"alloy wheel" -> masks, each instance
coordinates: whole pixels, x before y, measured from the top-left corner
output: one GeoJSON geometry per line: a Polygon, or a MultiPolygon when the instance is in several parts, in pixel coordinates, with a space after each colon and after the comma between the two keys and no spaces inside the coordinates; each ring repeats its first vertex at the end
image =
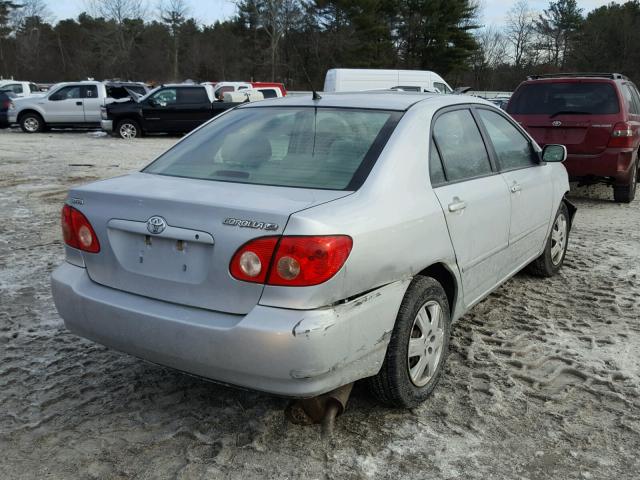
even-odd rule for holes
{"type": "Polygon", "coordinates": [[[567,220],[564,214],[560,213],[557,217],[554,223],[551,236],[551,260],[554,265],[559,265],[565,253],[565,246],[567,238],[567,220]]]}
{"type": "Polygon", "coordinates": [[[413,384],[418,387],[426,385],[436,372],[442,357],[444,341],[444,320],[442,308],[438,302],[431,300],[422,305],[418,311],[414,320],[408,346],[407,364],[410,378],[413,384]]]}
{"type": "Polygon", "coordinates": [[[25,129],[29,132],[33,133],[38,131],[40,124],[39,120],[37,118],[33,117],[29,117],[24,120],[23,124],[25,129]]]}
{"type": "Polygon", "coordinates": [[[119,131],[120,134],[122,138],[128,139],[132,139],[137,137],[137,130],[136,126],[130,123],[125,123],[120,126],[119,131]]]}

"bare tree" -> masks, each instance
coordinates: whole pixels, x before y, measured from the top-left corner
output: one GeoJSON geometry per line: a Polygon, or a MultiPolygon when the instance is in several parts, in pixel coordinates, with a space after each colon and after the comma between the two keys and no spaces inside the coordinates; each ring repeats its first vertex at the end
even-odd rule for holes
{"type": "Polygon", "coordinates": [[[504,35],[499,29],[494,26],[488,26],[477,33],[475,37],[478,47],[470,58],[471,68],[474,75],[474,84],[481,89],[492,89],[495,71],[501,65],[506,63],[508,47],[506,39],[504,35]]]}
{"type": "Polygon", "coordinates": [[[98,17],[102,17],[109,20],[114,20],[117,24],[122,25],[126,19],[132,19],[143,18],[147,11],[147,2],[144,0],[86,0],[88,12],[94,16],[98,17]]]}
{"type": "Polygon", "coordinates": [[[161,21],[169,27],[173,40],[173,79],[178,81],[179,69],[179,55],[180,27],[185,23],[189,10],[185,0],[161,0],[158,4],[159,14],[161,21]]]}
{"type": "Polygon", "coordinates": [[[105,51],[108,69],[123,77],[128,77],[133,67],[132,54],[140,28],[135,28],[135,22],[139,22],[147,13],[147,0],[85,0],[88,12],[95,17],[101,17],[113,23],[113,28],[109,38],[96,38],[105,51]]]}
{"type": "Polygon", "coordinates": [[[52,22],[53,16],[45,1],[46,0],[20,0],[19,7],[12,12],[11,18],[11,22],[15,29],[20,28],[24,23],[25,19],[38,17],[43,22],[52,22]]]}
{"type": "Polygon", "coordinates": [[[505,29],[504,29],[506,41],[510,46],[511,54],[515,67],[519,68],[523,66],[534,45],[535,33],[534,14],[529,5],[527,0],[518,0],[507,13],[505,29]]]}
{"type": "Polygon", "coordinates": [[[281,41],[287,32],[300,23],[302,16],[301,5],[299,1],[295,0],[245,0],[237,3],[239,9],[247,11],[255,17],[257,25],[256,26],[264,31],[269,41],[269,48],[271,68],[271,80],[275,82],[276,76],[276,68],[278,64],[278,55],[281,41]]]}

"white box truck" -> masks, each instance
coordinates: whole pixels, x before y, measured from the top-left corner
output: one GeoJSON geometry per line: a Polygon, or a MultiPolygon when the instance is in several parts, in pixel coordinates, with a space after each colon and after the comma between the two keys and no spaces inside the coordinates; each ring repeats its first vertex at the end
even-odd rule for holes
{"type": "Polygon", "coordinates": [[[407,70],[363,69],[352,69],[339,68],[327,70],[323,92],[358,91],[388,89],[396,89],[406,91],[425,92],[453,93],[452,89],[442,77],[436,73],[431,71],[407,70]]]}

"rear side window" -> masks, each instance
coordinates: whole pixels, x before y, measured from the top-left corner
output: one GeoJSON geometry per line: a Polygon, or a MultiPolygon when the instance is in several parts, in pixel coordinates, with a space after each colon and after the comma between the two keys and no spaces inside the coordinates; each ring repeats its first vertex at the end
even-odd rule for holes
{"type": "Polygon", "coordinates": [[[478,109],[477,111],[485,127],[497,157],[500,166],[502,170],[508,170],[528,167],[537,165],[530,142],[515,127],[500,114],[484,109],[478,109]]]}
{"type": "Polygon", "coordinates": [[[194,133],[186,140],[178,144],[144,170],[148,173],[212,180],[266,185],[341,190],[355,189],[363,181],[389,136],[401,114],[387,111],[299,107],[285,108],[243,108],[229,112],[194,133]]]}
{"type": "Polygon", "coordinates": [[[433,137],[438,147],[448,181],[458,181],[491,174],[492,170],[486,148],[472,114],[469,110],[464,109],[447,112],[437,117],[433,130],[433,137]]]}
{"type": "Polygon", "coordinates": [[[580,83],[572,82],[555,82],[553,83],[534,83],[524,85],[518,89],[509,105],[508,110],[510,114],[539,114],[548,115],[571,114],[614,114],[619,113],[619,104],[617,95],[613,85],[609,83],[587,82],[580,83]]]}
{"type": "Polygon", "coordinates": [[[178,103],[187,104],[197,104],[210,102],[205,90],[203,87],[195,87],[193,88],[181,88],[177,90],[178,98],[178,103]]]}

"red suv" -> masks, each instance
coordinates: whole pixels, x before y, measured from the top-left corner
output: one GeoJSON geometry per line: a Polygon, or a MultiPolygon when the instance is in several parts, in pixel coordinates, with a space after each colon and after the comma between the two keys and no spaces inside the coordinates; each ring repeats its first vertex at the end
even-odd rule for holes
{"type": "Polygon", "coordinates": [[[635,195],[638,172],[638,151],[640,144],[640,95],[635,85],[621,74],[601,74],[577,73],[533,76],[520,84],[510,99],[507,110],[533,137],[542,148],[547,144],[564,144],[568,149],[568,158],[564,164],[572,180],[578,180],[582,185],[603,182],[613,186],[614,198],[617,202],[631,202],[635,195]]]}

